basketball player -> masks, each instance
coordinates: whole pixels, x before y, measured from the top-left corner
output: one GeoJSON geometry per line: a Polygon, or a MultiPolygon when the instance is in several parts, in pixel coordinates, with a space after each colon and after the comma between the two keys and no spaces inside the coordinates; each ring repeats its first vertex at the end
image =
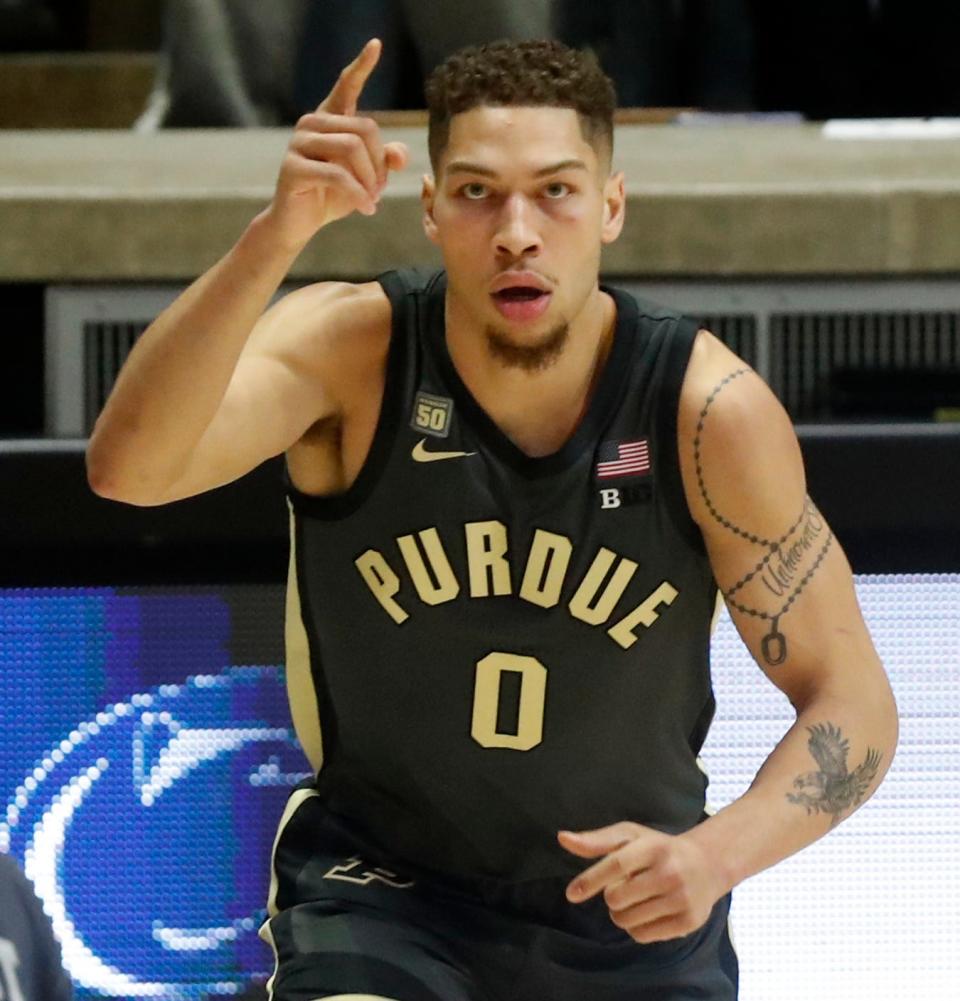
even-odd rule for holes
{"type": "Polygon", "coordinates": [[[297,123],[272,200],[228,253],[150,326],[129,358],[91,438],[89,480],[99,494],[139,505],[162,504],[228,483],[277,453],[285,453],[292,526],[286,664],[294,725],[318,776],[293,793],[276,836],[266,938],[278,955],[270,995],[278,1001],[373,998],[401,1001],[727,1001],[737,995],[737,964],[726,930],[731,888],[822,836],[872,794],[895,753],[895,702],[858,608],[847,560],[806,490],[800,452],[787,416],[762,380],[706,330],[598,281],[601,246],[616,239],[624,222],[624,175],[611,169],[613,89],[594,61],[553,42],[499,43],[454,54],[428,81],[431,176],[423,178],[423,225],[446,265],[439,273],[390,272],[369,283],[315,283],[265,308],[299,252],[319,229],[354,211],[373,216],[390,174],[404,169],[409,155],[355,108],[381,47],[371,40],[323,103],[297,123]],[[792,700],[798,718],[741,798],[709,817],[698,755],[714,710],[707,650],[718,587],[759,668],[792,700]]]}

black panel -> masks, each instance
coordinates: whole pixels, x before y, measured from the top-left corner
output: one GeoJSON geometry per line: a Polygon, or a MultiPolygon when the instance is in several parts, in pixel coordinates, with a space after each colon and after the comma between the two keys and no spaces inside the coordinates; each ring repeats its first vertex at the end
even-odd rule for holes
{"type": "Polygon", "coordinates": [[[960,570],[960,426],[912,425],[833,425],[797,428],[808,474],[808,490],[831,524],[857,573],[905,572],[947,572],[960,570]]]}
{"type": "Polygon", "coordinates": [[[287,554],[287,511],[281,478],[282,459],[271,460],[239,481],[206,494],[159,507],[142,508],[107,500],[94,495],[87,484],[82,443],[30,442],[0,442],[0,586],[25,586],[45,584],[208,583],[238,581],[280,581],[285,579],[287,554]]]}
{"type": "MultiPolygon", "coordinates": [[[[204,495],[156,508],[139,508],[98,498],[86,482],[82,442],[0,442],[0,586],[33,586],[57,584],[200,583],[285,580],[288,551],[287,512],[281,476],[282,460],[273,459],[237,482],[204,495]]],[[[960,570],[960,426],[902,425],[799,426],[798,431],[807,468],[809,493],[826,515],[857,572],[946,572],[960,570]]]]}
{"type": "Polygon", "coordinates": [[[44,289],[41,285],[19,284],[0,284],[0,334],[3,338],[3,359],[0,365],[0,436],[39,435],[43,433],[44,419],[43,406],[44,384],[43,334],[44,320],[44,289]]]}

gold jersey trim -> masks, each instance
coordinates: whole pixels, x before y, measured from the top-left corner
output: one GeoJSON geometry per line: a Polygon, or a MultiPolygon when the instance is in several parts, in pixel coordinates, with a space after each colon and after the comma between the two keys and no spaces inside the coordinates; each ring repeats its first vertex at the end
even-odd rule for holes
{"type": "Polygon", "coordinates": [[[323,742],[315,688],[312,673],[308,638],[302,615],[297,568],[296,539],[296,516],[288,499],[290,535],[290,555],[286,595],[285,622],[285,637],[286,687],[291,716],[298,739],[314,772],[319,772],[323,762],[323,742]]]}

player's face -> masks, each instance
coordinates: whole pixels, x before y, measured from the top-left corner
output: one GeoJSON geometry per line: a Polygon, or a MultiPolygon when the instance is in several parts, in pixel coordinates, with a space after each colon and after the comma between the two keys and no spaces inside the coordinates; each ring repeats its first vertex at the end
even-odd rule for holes
{"type": "Polygon", "coordinates": [[[623,217],[623,177],[609,175],[608,159],[584,138],[576,111],[567,108],[482,106],[454,116],[437,178],[424,180],[425,226],[428,236],[440,246],[448,276],[449,293],[456,301],[459,315],[520,345],[533,344],[577,319],[597,287],[601,245],[619,235],[623,217]]]}

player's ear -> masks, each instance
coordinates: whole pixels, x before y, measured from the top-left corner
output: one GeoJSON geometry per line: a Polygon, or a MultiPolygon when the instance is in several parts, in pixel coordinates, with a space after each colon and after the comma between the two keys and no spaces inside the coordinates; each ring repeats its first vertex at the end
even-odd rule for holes
{"type": "Polygon", "coordinates": [[[625,212],[625,200],[624,175],[622,171],[611,175],[605,183],[603,194],[604,205],[603,212],[602,243],[610,243],[616,240],[623,228],[625,212]]]}
{"type": "Polygon", "coordinates": [[[439,243],[439,236],[433,212],[436,193],[436,181],[431,175],[424,175],[421,196],[421,200],[423,208],[423,226],[428,239],[435,243],[439,243]]]}

